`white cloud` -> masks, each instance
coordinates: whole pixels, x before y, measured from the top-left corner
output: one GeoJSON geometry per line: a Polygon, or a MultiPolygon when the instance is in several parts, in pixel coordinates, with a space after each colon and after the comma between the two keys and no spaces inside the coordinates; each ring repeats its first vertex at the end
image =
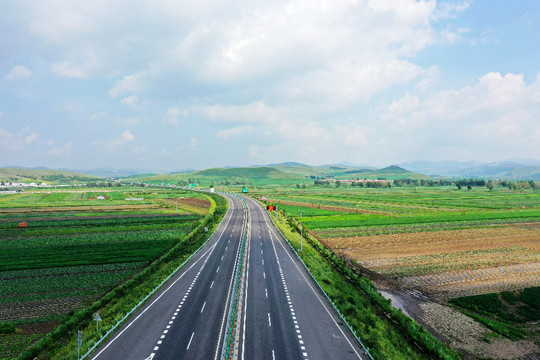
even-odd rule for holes
{"type": "Polygon", "coordinates": [[[180,124],[180,116],[182,115],[182,111],[178,108],[177,107],[173,107],[173,108],[168,109],[167,116],[167,123],[168,123],[175,126],[179,126],[180,124]]]}
{"type": "Polygon", "coordinates": [[[330,68],[312,73],[290,81],[285,87],[289,90],[288,94],[294,99],[304,98],[317,101],[324,100],[326,104],[330,104],[341,109],[345,105],[358,101],[367,102],[373,94],[378,93],[394,85],[407,83],[424,73],[422,68],[407,61],[394,60],[387,63],[377,63],[365,64],[353,62],[345,62],[337,64],[332,64],[330,68]]]}
{"type": "Polygon", "coordinates": [[[61,147],[54,147],[48,150],[46,153],[51,156],[60,157],[68,156],[72,155],[73,149],[74,149],[74,145],[72,141],[68,141],[61,147]]]}
{"type": "Polygon", "coordinates": [[[13,67],[11,71],[7,74],[6,79],[11,82],[16,82],[22,80],[28,79],[28,78],[32,77],[33,73],[28,68],[23,65],[17,65],[13,67]]]}
{"type": "Polygon", "coordinates": [[[195,138],[191,138],[190,141],[190,147],[197,147],[199,144],[198,140],[195,138]]]}
{"type": "Polygon", "coordinates": [[[0,149],[3,150],[12,149],[18,147],[17,140],[15,140],[15,136],[6,130],[1,128],[0,129],[0,149]]]}
{"type": "Polygon", "coordinates": [[[33,143],[39,136],[39,135],[35,133],[31,133],[31,134],[25,137],[25,144],[28,144],[26,145],[33,143]]]}
{"type": "Polygon", "coordinates": [[[228,128],[230,129],[219,130],[217,133],[218,137],[222,138],[223,139],[228,139],[231,137],[239,136],[247,134],[251,132],[252,132],[253,127],[251,126],[237,126],[239,127],[228,128]]]}
{"type": "Polygon", "coordinates": [[[454,18],[460,13],[466,10],[471,6],[472,2],[471,0],[466,0],[455,3],[451,2],[441,2],[432,14],[431,17],[432,20],[437,21],[445,19],[454,18]]]}
{"type": "Polygon", "coordinates": [[[193,109],[193,112],[198,113],[210,120],[217,122],[234,123],[275,123],[279,121],[279,119],[284,117],[287,110],[278,108],[270,108],[262,101],[256,101],[251,103],[243,105],[225,105],[221,104],[199,107],[193,109]]]}
{"type": "Polygon", "coordinates": [[[124,105],[132,107],[136,107],[137,106],[139,102],[139,98],[136,96],[130,96],[122,98],[121,103],[124,105]]]}
{"type": "MultiPolygon", "coordinates": [[[[478,79],[474,85],[457,90],[440,91],[422,99],[407,93],[403,98],[378,107],[374,114],[386,131],[386,135],[379,134],[389,139],[399,134],[400,141],[387,145],[396,152],[399,148],[406,153],[414,148],[423,149],[431,149],[429,155],[434,156],[445,154],[461,154],[465,148],[468,153],[462,156],[473,156],[479,154],[488,159],[506,158],[510,155],[518,157],[535,156],[540,153],[540,124],[537,120],[540,116],[540,75],[530,86],[525,83],[523,75],[510,73],[505,75],[498,73],[488,73],[478,79]],[[414,139],[415,145],[403,139],[414,139]]],[[[416,154],[410,157],[425,158],[425,156],[416,154]]]]}
{"type": "Polygon", "coordinates": [[[28,126],[16,133],[12,133],[0,127],[0,150],[18,150],[23,149],[27,146],[35,142],[35,140],[40,136],[36,133],[32,132],[28,126]]]}
{"type": "Polygon", "coordinates": [[[115,83],[114,87],[109,91],[110,97],[117,97],[123,94],[130,93],[140,93],[145,89],[146,83],[147,71],[139,73],[125,76],[124,75],[123,79],[115,83]]]}
{"type": "Polygon", "coordinates": [[[135,138],[129,130],[125,130],[121,135],[120,137],[114,139],[106,145],[106,149],[112,152],[117,150],[123,147],[129,143],[129,142],[133,142],[135,138]]]}
{"type": "Polygon", "coordinates": [[[99,112],[97,113],[93,113],[89,118],[90,121],[96,121],[105,119],[108,117],[108,113],[104,112],[99,112]]]}
{"type": "Polygon", "coordinates": [[[80,79],[87,79],[89,76],[88,72],[80,66],[72,63],[68,61],[65,61],[52,64],[51,70],[54,74],[59,76],[80,79]]]}

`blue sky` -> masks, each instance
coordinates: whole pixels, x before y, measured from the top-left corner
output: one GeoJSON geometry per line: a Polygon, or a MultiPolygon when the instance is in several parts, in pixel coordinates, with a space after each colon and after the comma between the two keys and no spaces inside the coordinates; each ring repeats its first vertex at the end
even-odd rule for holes
{"type": "Polygon", "coordinates": [[[220,2],[215,0],[187,1],[159,0],[71,1],[0,1],[0,166],[10,165],[84,169],[103,167],[147,169],[157,171],[298,161],[314,165],[344,161],[381,166],[417,160],[475,160],[488,162],[513,158],[540,158],[540,1],[465,1],[366,0],[328,1],[296,0],[220,2]]]}

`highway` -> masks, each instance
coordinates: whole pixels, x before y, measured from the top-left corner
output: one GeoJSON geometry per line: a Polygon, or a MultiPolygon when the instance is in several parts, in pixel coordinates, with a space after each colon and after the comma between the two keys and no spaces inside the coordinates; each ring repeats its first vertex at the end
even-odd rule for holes
{"type": "Polygon", "coordinates": [[[245,279],[246,284],[243,302],[238,351],[238,359],[363,359],[363,353],[356,341],[341,322],[305,269],[277,230],[266,212],[259,203],[246,197],[245,200],[249,207],[250,217],[247,273],[245,279]]]}
{"type": "Polygon", "coordinates": [[[97,349],[90,358],[98,360],[114,359],[119,360],[203,359],[208,360],[220,358],[232,288],[231,280],[239,253],[239,241],[242,236],[247,218],[247,212],[242,201],[234,196],[227,196],[230,205],[229,210],[210,242],[142,307],[130,317],[122,327],[104,344],[97,349]]]}
{"type": "Polygon", "coordinates": [[[91,359],[100,360],[117,359],[150,360],[173,359],[221,359],[226,339],[234,338],[233,351],[227,353],[237,359],[364,359],[359,346],[338,318],[289,247],[281,237],[263,207],[251,198],[226,195],[230,205],[229,210],[211,240],[176,274],[91,355],[91,359]],[[235,325],[231,330],[231,304],[236,295],[240,300],[235,325]],[[243,270],[237,280],[240,285],[240,292],[235,292],[234,276],[239,268],[243,270]],[[240,247],[246,237],[245,248],[240,247]],[[247,255],[242,263],[242,254],[247,255]],[[248,233],[244,234],[248,222],[248,233]]]}

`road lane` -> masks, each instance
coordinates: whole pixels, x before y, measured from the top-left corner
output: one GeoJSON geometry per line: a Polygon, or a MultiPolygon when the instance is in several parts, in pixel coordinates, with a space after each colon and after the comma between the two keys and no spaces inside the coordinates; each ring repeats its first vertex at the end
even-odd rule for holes
{"type": "Polygon", "coordinates": [[[121,359],[149,359],[153,360],[200,359],[216,360],[221,357],[230,304],[235,295],[232,291],[234,275],[237,271],[241,248],[240,244],[248,219],[247,256],[242,281],[244,291],[241,297],[237,331],[238,340],[237,347],[232,353],[239,359],[364,359],[359,346],[329,305],[315,284],[276,229],[268,215],[260,204],[249,198],[244,198],[249,210],[240,198],[226,195],[231,205],[222,223],[208,244],[122,326],[120,330],[98,349],[91,358],[96,360],[121,359]]]}
{"type": "Polygon", "coordinates": [[[231,276],[234,272],[238,255],[239,243],[245,227],[246,211],[242,201],[235,197],[228,196],[230,204],[229,210],[213,238],[201,251],[140,309],[124,325],[121,329],[96,351],[92,358],[97,360],[112,359],[216,359],[220,354],[224,328],[228,305],[231,295],[231,276]]]}
{"type": "Polygon", "coordinates": [[[362,350],[348,330],[342,323],[309,275],[277,230],[266,212],[261,205],[252,199],[245,198],[250,210],[251,236],[249,242],[250,250],[248,262],[249,269],[246,279],[247,295],[244,299],[244,306],[248,306],[241,321],[242,340],[239,345],[239,359],[281,359],[365,359],[362,350]],[[269,311],[272,322],[279,321],[281,327],[269,332],[264,325],[269,311]]]}

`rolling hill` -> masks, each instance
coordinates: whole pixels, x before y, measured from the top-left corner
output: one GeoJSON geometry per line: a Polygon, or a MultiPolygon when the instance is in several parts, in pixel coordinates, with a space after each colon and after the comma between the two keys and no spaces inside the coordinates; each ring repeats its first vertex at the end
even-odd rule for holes
{"type": "Polygon", "coordinates": [[[277,183],[292,183],[305,180],[305,177],[297,176],[293,174],[287,173],[275,168],[266,166],[268,167],[248,167],[226,168],[213,168],[194,172],[177,174],[162,174],[138,179],[139,181],[155,183],[171,183],[184,182],[208,184],[224,182],[237,183],[277,183]]]}
{"type": "Polygon", "coordinates": [[[54,183],[63,182],[86,181],[97,180],[101,178],[95,176],[77,172],[58,170],[47,169],[43,168],[35,169],[30,169],[14,167],[5,167],[0,169],[0,181],[9,182],[24,182],[28,183],[33,182],[38,182],[54,183]]]}
{"type": "Polygon", "coordinates": [[[386,179],[390,180],[397,179],[430,179],[426,175],[415,173],[396,166],[391,166],[380,170],[362,169],[350,166],[337,165],[312,166],[296,163],[283,163],[273,165],[244,167],[222,168],[213,168],[194,172],[179,174],[163,174],[139,178],[138,181],[157,183],[169,183],[173,184],[184,182],[208,184],[221,182],[255,184],[263,183],[284,184],[290,184],[311,182],[315,179],[333,178],[338,179],[386,179]]]}

